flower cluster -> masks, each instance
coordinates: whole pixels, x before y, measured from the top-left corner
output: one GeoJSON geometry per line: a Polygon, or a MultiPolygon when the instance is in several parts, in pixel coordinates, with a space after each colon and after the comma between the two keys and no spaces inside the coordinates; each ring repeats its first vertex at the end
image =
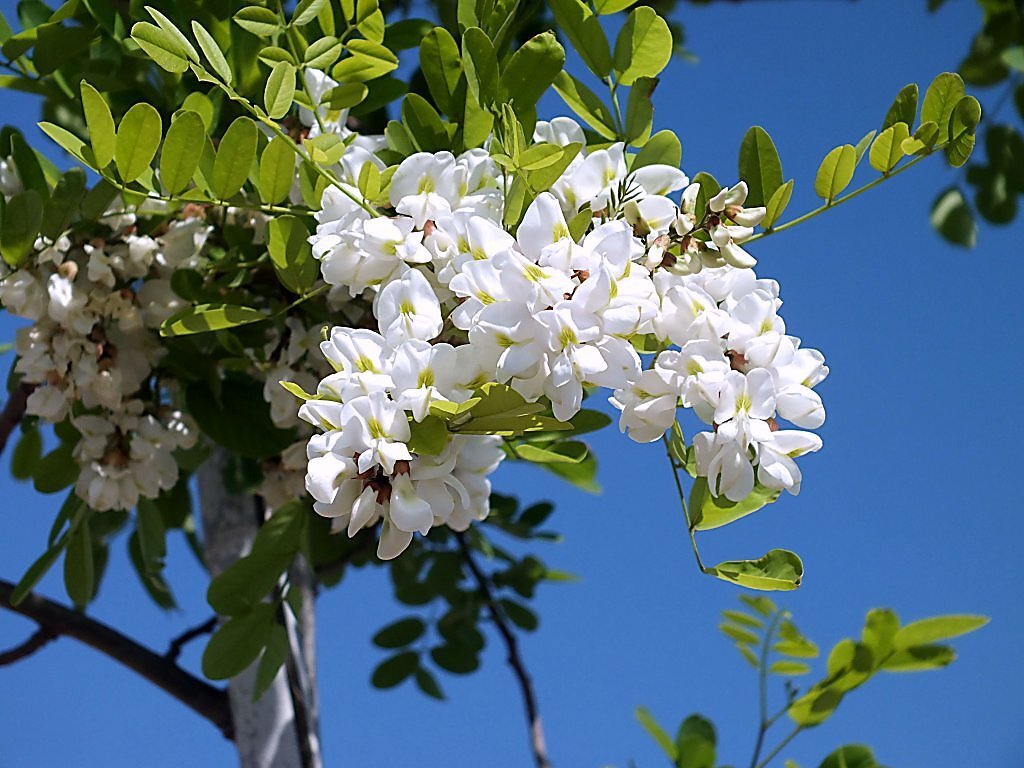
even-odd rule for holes
{"type": "Polygon", "coordinates": [[[27,401],[27,413],[54,424],[69,417],[82,436],[73,453],[82,470],[75,489],[96,510],[131,509],[141,497],[152,498],[175,484],[179,473],[171,452],[194,445],[197,432],[189,419],[166,404],[150,380],[163,351],[155,330],[167,318],[187,304],[171,290],[170,275],[177,267],[191,265],[206,239],[208,228],[198,217],[173,222],[157,234],[138,234],[134,214],[118,211],[103,217],[108,235],[84,240],[65,233],[54,242],[40,237],[26,265],[0,279],[0,305],[33,323],[18,330],[15,347],[19,358],[15,369],[33,389],[27,401]]]}
{"type": "MultiPolygon", "coordinates": [[[[396,168],[388,188],[394,215],[374,217],[337,189],[326,190],[312,245],[327,284],[371,299],[377,329],[335,328],[322,348],[337,372],[323,379],[299,415],[325,432],[309,441],[307,485],[321,514],[337,517],[351,534],[383,518],[381,557],[398,555],[416,532],[444,523],[458,529],[487,513],[485,477],[502,459],[498,438],[453,436],[439,457],[410,451],[411,432],[431,413],[432,402],[463,402],[487,381],[508,385],[528,401],[548,403],[555,418],[566,422],[580,410],[585,386],[612,389],[611,403],[621,411],[620,428],[640,443],[659,439],[675,420],[678,406],[690,408],[714,429],[695,436],[696,465],[714,495],[740,501],[759,483],[798,492],[801,475],[792,458],[822,445],[812,433],[779,429],[779,418],[806,429],[821,426],[825,412],[812,387],[828,374],[820,355],[784,332],[776,283],[754,276],[752,259],[742,246],[764,215],[764,208],[744,208],[748,188],[742,182],[712,195],[698,212],[700,188],[674,167],[653,164],[630,170],[622,143],[577,155],[549,191],[537,195],[512,233],[502,227],[507,181],[485,150],[412,154],[396,168]],[[637,349],[656,353],[647,366],[637,349]],[[466,476],[482,481],[471,489],[466,476]],[[668,195],[682,191],[678,204],[668,195]]],[[[581,127],[566,117],[538,123],[533,140],[564,147],[585,140],[581,127]]],[[[357,196],[355,183],[365,162],[384,166],[369,150],[357,149],[343,157],[341,176],[357,196]]]]}

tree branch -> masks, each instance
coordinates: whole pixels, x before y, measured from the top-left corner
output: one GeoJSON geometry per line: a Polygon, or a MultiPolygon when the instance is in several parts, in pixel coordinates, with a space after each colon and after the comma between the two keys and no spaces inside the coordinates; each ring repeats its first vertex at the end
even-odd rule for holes
{"type": "Polygon", "coordinates": [[[195,677],[170,660],[156,653],[110,627],[57,603],[32,593],[17,605],[12,605],[10,599],[15,585],[0,579],[0,606],[35,621],[42,629],[55,635],[71,637],[96,650],[137,673],[178,700],[216,726],[229,740],[233,740],[233,726],[226,692],[195,677]]]}
{"type": "Polygon", "coordinates": [[[34,388],[32,385],[21,383],[10,395],[0,416],[0,454],[2,454],[10,435],[20,422],[25,413],[28,397],[34,388]]]}
{"type": "Polygon", "coordinates": [[[11,649],[0,654],[0,666],[4,666],[12,664],[32,654],[57,637],[53,632],[41,626],[36,632],[25,641],[11,649]]]}
{"type": "Polygon", "coordinates": [[[218,617],[214,616],[203,623],[187,630],[172,640],[164,656],[169,661],[176,662],[179,657],[184,646],[193,640],[203,635],[211,633],[216,629],[218,617]]]}
{"type": "Polygon", "coordinates": [[[483,598],[489,614],[506,646],[508,663],[512,669],[519,685],[529,726],[530,743],[535,762],[538,768],[552,768],[548,758],[543,728],[535,693],[530,677],[519,651],[517,639],[500,607],[494,597],[489,580],[476,563],[462,533],[456,533],[456,538],[463,558],[483,598]]]}

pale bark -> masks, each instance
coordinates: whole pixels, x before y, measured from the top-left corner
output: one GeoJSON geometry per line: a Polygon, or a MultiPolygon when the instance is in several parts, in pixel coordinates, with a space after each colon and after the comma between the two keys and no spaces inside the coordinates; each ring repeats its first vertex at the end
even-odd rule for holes
{"type": "MultiPolygon", "coordinates": [[[[313,579],[309,569],[300,556],[290,574],[291,586],[300,590],[303,598],[299,622],[286,610],[282,612],[292,649],[288,662],[279,672],[269,689],[255,703],[252,696],[257,665],[253,665],[231,680],[228,687],[235,737],[241,768],[321,768],[317,726],[315,658],[314,652],[315,630],[313,579]]],[[[249,551],[261,521],[262,509],[254,497],[229,495],[223,486],[222,473],[226,457],[224,450],[216,449],[198,471],[198,480],[203,536],[204,559],[212,578],[249,551]]]]}

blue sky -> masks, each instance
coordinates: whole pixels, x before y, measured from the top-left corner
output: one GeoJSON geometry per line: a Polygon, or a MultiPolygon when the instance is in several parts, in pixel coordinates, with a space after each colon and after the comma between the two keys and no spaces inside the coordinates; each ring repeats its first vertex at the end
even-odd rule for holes
{"type": "MultiPolygon", "coordinates": [[[[804,459],[804,491],[732,526],[701,537],[706,561],[754,557],[778,545],[801,553],[807,570],[803,587],[780,598],[806,633],[825,647],[857,631],[868,608],[890,605],[907,620],[943,612],[977,612],[993,616],[991,626],[958,642],[962,658],[942,673],[882,677],[848,698],[831,721],[797,739],[784,755],[812,768],[839,743],[869,742],[884,765],[1017,767],[1024,758],[1019,699],[1024,679],[1019,647],[1024,621],[1016,563],[1023,527],[1017,482],[1021,379],[1021,226],[983,228],[976,251],[959,251],[939,240],[927,223],[931,201],[956,176],[937,158],[837,210],[756,246],[760,274],[780,280],[788,329],[825,353],[833,373],[819,389],[829,411],[823,452],[804,459]]],[[[560,768],[666,764],[631,714],[642,703],[672,729],[688,712],[701,711],[718,724],[722,764],[746,764],[755,734],[755,675],[715,629],[719,610],[735,606],[738,590],[697,573],[660,448],[634,445],[610,430],[595,436],[604,495],[584,496],[531,467],[501,469],[496,489],[525,489],[524,500],[553,499],[558,509],[551,522],[564,536],[563,543],[537,546],[546,561],[580,576],[580,582],[540,588],[541,631],[522,639],[523,651],[536,682],[552,758],[560,768]]],[[[697,65],[673,61],[656,94],[656,127],[672,127],[684,141],[683,169],[733,180],[739,141],[750,123],[765,126],[778,144],[787,178],[797,179],[791,214],[813,208],[813,175],[822,156],[836,144],[855,141],[878,124],[899,87],[956,67],[980,21],[975,3],[961,0],[930,16],[923,0],[863,0],[857,3],[790,0],[680,8],[697,65]]],[[[369,687],[369,673],[382,656],[369,641],[374,630],[404,614],[380,570],[355,574],[319,602],[323,740],[328,766],[529,766],[521,704],[499,645],[491,636],[482,671],[466,678],[443,677],[448,702],[430,701],[408,684],[386,693],[369,687]]],[[[65,766],[220,766],[233,764],[232,749],[212,727],[123,668],[65,638],[0,674],[1,768],[65,766]]],[[[162,650],[169,637],[207,618],[202,575],[180,542],[172,542],[169,578],[184,610],[166,615],[148,603],[127,563],[122,539],[92,614],[162,650]]],[[[0,575],[15,580],[41,549],[57,502],[1,477],[0,575]]],[[[2,92],[2,120],[28,128],[36,116],[31,100],[2,92]]],[[[0,648],[20,642],[32,629],[26,621],[0,614],[0,648]]],[[[40,591],[63,598],[59,575],[50,574],[40,591]]],[[[12,338],[16,322],[0,315],[0,341],[12,338]]],[[[550,117],[564,109],[554,96],[541,105],[550,117]]],[[[200,648],[193,646],[184,657],[194,668],[200,648]]]]}

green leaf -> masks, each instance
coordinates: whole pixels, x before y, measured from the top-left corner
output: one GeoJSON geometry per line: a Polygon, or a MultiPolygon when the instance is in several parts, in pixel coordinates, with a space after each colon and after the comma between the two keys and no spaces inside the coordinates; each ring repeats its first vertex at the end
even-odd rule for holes
{"type": "Polygon", "coordinates": [[[273,683],[279,671],[287,660],[289,649],[287,630],[279,624],[274,623],[271,627],[265,648],[260,659],[253,685],[252,700],[257,701],[269,688],[273,683]]]}
{"type": "Polygon", "coordinates": [[[888,174],[904,156],[903,143],[909,136],[909,129],[907,124],[903,122],[898,122],[884,129],[877,137],[872,144],[869,155],[869,161],[872,167],[884,174],[888,174]]]}
{"type": "Polygon", "coordinates": [[[642,147],[632,163],[631,170],[635,170],[649,165],[662,164],[678,168],[681,162],[682,152],[680,141],[673,131],[667,130],[662,130],[653,135],[642,147]]]}
{"type": "Polygon", "coordinates": [[[754,645],[759,642],[759,637],[754,633],[744,628],[728,623],[723,623],[718,626],[719,630],[728,637],[739,643],[744,643],[754,645]]]}
{"type": "Polygon", "coordinates": [[[457,97],[462,70],[462,62],[457,42],[444,27],[434,27],[422,40],[419,47],[420,66],[431,95],[438,106],[443,112],[451,117],[459,117],[460,105],[457,97]]]}
{"type": "Polygon", "coordinates": [[[435,677],[426,668],[420,667],[416,670],[415,679],[417,685],[422,692],[431,697],[438,700],[444,700],[444,695],[435,677]]]}
{"type": "Polygon", "coordinates": [[[870,748],[862,745],[848,745],[839,748],[824,759],[818,768],[878,768],[878,765],[870,748]]]}
{"type": "Polygon", "coordinates": [[[641,146],[649,139],[653,125],[653,106],[651,98],[658,81],[652,78],[638,78],[630,89],[626,111],[624,139],[628,145],[641,146]]]}
{"type": "Polygon", "coordinates": [[[206,646],[202,658],[202,671],[206,677],[213,680],[228,679],[238,675],[254,662],[269,642],[274,622],[275,607],[267,603],[261,603],[253,607],[251,611],[231,618],[216,630],[206,646]]]}
{"type": "Polygon", "coordinates": [[[290,24],[294,26],[302,26],[313,21],[327,4],[327,0],[300,0],[294,11],[290,24]]]}
{"type": "Polygon", "coordinates": [[[645,707],[640,706],[635,709],[635,717],[641,725],[663,750],[671,761],[675,761],[678,756],[678,751],[676,745],[668,734],[658,723],[653,716],[645,707]]]}
{"type": "Polygon", "coordinates": [[[401,112],[403,122],[421,151],[435,152],[447,149],[450,145],[449,136],[440,117],[427,100],[415,93],[408,93],[404,99],[401,112]]]}
{"type": "Polygon", "coordinates": [[[501,608],[510,621],[519,628],[526,631],[535,631],[539,625],[539,619],[533,611],[517,602],[506,598],[500,600],[501,608]]]}
{"type": "Polygon", "coordinates": [[[369,94],[369,88],[364,83],[347,83],[332,88],[322,97],[321,102],[331,110],[338,111],[356,106],[363,102],[369,94]]]}
{"type": "Polygon", "coordinates": [[[216,41],[208,31],[198,22],[193,19],[192,26],[193,32],[204,55],[215,72],[225,84],[230,85],[232,81],[232,73],[229,65],[224,55],[216,41]]]}
{"type": "Polygon", "coordinates": [[[44,133],[83,164],[93,168],[97,165],[92,153],[79,138],[62,127],[46,122],[41,122],[37,125],[44,133]]]}
{"type": "Polygon", "coordinates": [[[609,109],[596,94],[585,85],[564,71],[555,78],[553,85],[556,92],[575,113],[600,135],[609,140],[617,139],[614,117],[609,109]]]}
{"type": "Polygon", "coordinates": [[[32,427],[22,432],[19,440],[12,453],[11,464],[11,473],[14,478],[20,480],[27,480],[31,478],[38,463],[42,456],[43,444],[42,437],[38,429],[32,427]]]}
{"type": "Polygon", "coordinates": [[[772,196],[783,184],[783,175],[781,161],[773,141],[767,132],[761,126],[752,126],[746,133],[741,144],[738,163],[739,177],[748,184],[749,193],[745,204],[751,207],[765,206],[772,196]]]}
{"type": "Polygon", "coordinates": [[[548,3],[559,29],[565,36],[591,72],[600,78],[605,78],[610,74],[612,67],[612,58],[608,40],[602,28],[599,20],[581,0],[553,0],[548,3]]]}
{"type": "Polygon", "coordinates": [[[929,121],[920,125],[911,137],[903,141],[902,146],[904,154],[911,155],[925,152],[926,150],[930,151],[938,139],[939,131],[937,124],[931,121],[929,121]]]}
{"type": "Polygon", "coordinates": [[[187,38],[175,24],[155,8],[145,5],[145,9],[161,29],[169,35],[175,42],[188,59],[199,64],[199,58],[198,53],[187,38]]]}
{"type": "Polygon", "coordinates": [[[380,44],[369,40],[355,39],[346,43],[346,48],[351,55],[338,63],[332,72],[334,79],[343,82],[361,82],[375,79],[396,69],[398,65],[397,57],[390,51],[380,44]]]}
{"type": "Polygon", "coordinates": [[[691,526],[698,531],[710,530],[726,525],[754,512],[778,499],[780,491],[757,484],[751,494],[741,502],[733,502],[721,495],[717,498],[711,495],[706,478],[700,477],[695,480],[691,490],[689,505],[688,509],[691,517],[691,526]]]}
{"type": "Polygon", "coordinates": [[[58,447],[43,456],[37,464],[33,479],[33,485],[36,491],[47,494],[59,492],[71,485],[77,480],[80,470],[72,455],[72,446],[68,443],[61,443],[58,447]]]}
{"type": "Polygon", "coordinates": [[[256,155],[259,130],[250,118],[242,116],[235,119],[228,128],[220,143],[209,179],[210,189],[219,200],[227,200],[239,191],[247,179],[256,155]]]}
{"type": "Polygon", "coordinates": [[[949,134],[949,142],[946,148],[947,159],[952,167],[962,167],[969,159],[975,144],[975,135],[981,119],[981,105],[974,96],[965,96],[958,102],[951,115],[948,128],[949,134]]]}
{"type": "Polygon", "coordinates": [[[3,215],[0,224],[0,253],[7,264],[17,269],[31,254],[35,240],[41,228],[44,208],[41,196],[32,188],[12,196],[3,207],[3,215]]]}
{"type": "Polygon", "coordinates": [[[101,169],[106,167],[113,160],[115,148],[115,124],[109,108],[105,100],[96,89],[83,79],[80,85],[81,96],[85,118],[89,133],[90,142],[97,167],[101,169]]]}
{"type": "Polygon", "coordinates": [[[182,73],[188,69],[188,55],[177,39],[165,30],[147,22],[138,22],[131,28],[131,37],[158,66],[172,73],[182,73]]]}
{"type": "Polygon", "coordinates": [[[742,594],[739,597],[740,601],[766,618],[772,616],[778,609],[776,605],[771,599],[764,596],[757,596],[742,594]]]}
{"type": "Polygon", "coordinates": [[[602,15],[606,15],[618,12],[626,9],[635,4],[638,0],[596,0],[594,7],[597,13],[602,15]]]}
{"type": "Polygon", "coordinates": [[[238,25],[252,34],[262,37],[270,37],[280,30],[282,26],[280,17],[270,9],[258,6],[247,6],[236,13],[233,18],[238,25]]]}
{"type": "Polygon", "coordinates": [[[877,131],[873,130],[865,134],[858,142],[855,146],[856,165],[858,167],[865,153],[868,149],[872,141],[877,134],[877,131]]]}
{"type": "Polygon", "coordinates": [[[695,214],[698,222],[702,221],[707,211],[707,202],[721,191],[721,186],[711,174],[701,171],[694,176],[693,183],[699,184],[699,189],[695,204],[695,214]]]}
{"type": "Polygon", "coordinates": [[[932,121],[938,125],[940,133],[939,138],[940,142],[946,141],[949,136],[948,129],[951,115],[954,109],[961,99],[966,95],[963,81],[959,74],[947,72],[939,75],[935,78],[926,91],[921,110],[920,123],[932,121]]]}
{"type": "Polygon", "coordinates": [[[708,720],[700,715],[695,714],[687,717],[681,724],[677,733],[675,741],[677,751],[676,768],[714,768],[716,761],[717,736],[713,724],[708,720]]]}
{"type": "Polygon", "coordinates": [[[410,617],[395,622],[378,631],[372,638],[373,643],[379,647],[391,649],[400,648],[410,645],[421,637],[426,630],[426,626],[420,618],[410,617]]]}
{"type": "Polygon", "coordinates": [[[527,443],[517,446],[515,452],[519,458],[536,463],[566,463],[577,464],[583,461],[589,453],[589,449],[584,443],[576,441],[567,441],[543,448],[527,443]]]}
{"type": "Polygon", "coordinates": [[[708,569],[708,573],[724,580],[752,589],[774,591],[793,590],[800,586],[803,574],[803,565],[797,554],[781,549],[773,549],[757,560],[732,561],[722,563],[708,569]]]}
{"type": "Polygon", "coordinates": [[[40,233],[51,240],[56,240],[69,226],[79,211],[80,205],[85,196],[86,188],[86,176],[83,168],[73,167],[61,176],[44,205],[40,233]]]}
{"type": "Polygon", "coordinates": [[[973,214],[964,199],[962,192],[957,187],[951,187],[940,194],[933,204],[930,217],[932,225],[946,240],[954,244],[970,248],[974,247],[977,237],[977,226],[973,214]]]}
{"type": "Polygon", "coordinates": [[[183,310],[165,321],[160,330],[161,336],[177,336],[224,329],[266,320],[269,316],[260,310],[243,306],[226,304],[200,304],[183,310]]]}
{"type": "Polygon", "coordinates": [[[619,75],[619,82],[624,85],[630,85],[639,77],[656,77],[668,64],[673,48],[672,34],[666,22],[650,7],[644,6],[635,9],[630,13],[616,40],[613,58],[614,69],[619,75]]]}
{"type": "Polygon", "coordinates": [[[420,422],[410,421],[410,428],[411,436],[407,443],[410,451],[417,454],[426,455],[439,455],[449,443],[449,434],[444,420],[436,416],[428,416],[420,422]]]}
{"type": "Polygon", "coordinates": [[[828,153],[822,162],[817,172],[815,180],[815,191],[818,196],[824,198],[829,204],[851,183],[856,165],[856,152],[853,146],[847,144],[835,148],[828,153]]]}
{"type": "Polygon", "coordinates": [[[295,91],[295,68],[289,62],[281,61],[274,66],[267,80],[264,92],[264,102],[268,116],[273,119],[280,119],[288,112],[294,99],[295,91]]]}
{"type": "Polygon", "coordinates": [[[94,593],[95,577],[93,554],[93,545],[87,517],[82,517],[77,526],[74,526],[68,542],[64,565],[64,581],[67,594],[77,607],[82,608],[89,603],[94,593]]]}
{"type": "Polygon", "coordinates": [[[397,686],[416,672],[419,667],[419,655],[412,651],[406,651],[391,657],[377,666],[371,677],[371,683],[375,688],[388,689],[397,686]]]}
{"type": "Polygon", "coordinates": [[[10,601],[13,606],[19,605],[52,567],[66,547],[68,542],[68,536],[63,536],[30,565],[11,593],[10,601]]]}
{"type": "Polygon", "coordinates": [[[204,123],[200,113],[189,110],[183,110],[178,112],[172,120],[164,141],[160,159],[160,179],[168,194],[174,195],[186,189],[191,182],[199,162],[200,154],[195,149],[204,145],[206,135],[204,123]]]}
{"type": "Polygon", "coordinates": [[[988,623],[989,619],[985,616],[965,614],[966,615],[948,615],[929,618],[910,623],[901,628],[896,634],[893,642],[896,649],[901,650],[916,646],[924,645],[960,636],[975,631],[988,623]]]}
{"type": "Polygon", "coordinates": [[[809,692],[792,703],[788,709],[788,715],[796,724],[805,727],[812,727],[820,724],[830,717],[841,702],[844,694],[841,690],[827,687],[823,688],[812,688],[809,692]]]}
{"type": "Polygon", "coordinates": [[[463,66],[469,91],[484,108],[493,105],[498,96],[497,89],[499,78],[498,64],[493,44],[485,32],[477,27],[471,27],[463,32],[462,45],[463,66]]]}
{"type": "Polygon", "coordinates": [[[263,202],[270,204],[276,203],[286,198],[291,190],[295,174],[296,155],[288,140],[280,136],[275,136],[267,145],[260,159],[259,174],[260,195],[263,202]]]}
{"type": "Polygon", "coordinates": [[[914,124],[917,113],[917,108],[919,96],[919,90],[916,83],[910,83],[902,88],[887,112],[881,127],[882,131],[900,122],[910,126],[914,124]]]}
{"type": "Polygon", "coordinates": [[[503,99],[511,102],[517,114],[534,107],[542,96],[549,88],[565,64],[565,52],[553,33],[549,31],[535,36],[526,41],[512,56],[504,66],[501,73],[501,84],[503,91],[503,99]]]}
{"type": "Polygon", "coordinates": [[[764,622],[761,620],[744,612],[735,610],[725,610],[721,612],[724,617],[738,624],[745,625],[756,629],[760,629],[764,627],[764,622]]]}
{"type": "Polygon", "coordinates": [[[431,649],[431,658],[440,668],[455,674],[468,674],[476,670],[479,666],[479,659],[477,655],[477,649],[463,644],[455,645],[450,643],[446,643],[431,649]]]}
{"type": "Polygon", "coordinates": [[[151,105],[144,103],[137,103],[128,110],[118,126],[115,143],[114,158],[118,173],[126,183],[133,181],[142,175],[149,167],[159,146],[162,133],[162,123],[159,112],[151,105]]]}
{"type": "Polygon", "coordinates": [[[766,205],[766,215],[762,221],[762,225],[766,230],[770,229],[778,220],[787,207],[790,202],[795,182],[791,179],[774,191],[766,205]]]}
{"type": "Polygon", "coordinates": [[[775,661],[770,666],[769,671],[774,674],[789,676],[795,676],[809,674],[811,670],[810,666],[803,662],[789,661],[775,661]]]}
{"type": "Polygon", "coordinates": [[[871,648],[875,658],[880,659],[885,658],[893,649],[893,642],[896,634],[899,629],[899,619],[893,611],[888,609],[871,609],[865,619],[865,625],[862,632],[862,642],[871,648]]]}
{"type": "Polygon", "coordinates": [[[303,295],[312,287],[319,275],[319,264],[313,257],[309,240],[309,232],[304,223],[297,216],[283,215],[271,219],[268,226],[268,249],[277,276],[288,289],[296,294],[303,295]]]}
{"type": "Polygon", "coordinates": [[[303,55],[303,59],[306,66],[316,69],[327,70],[335,63],[342,53],[343,45],[337,37],[329,36],[314,41],[306,50],[303,55]]]}
{"type": "Polygon", "coordinates": [[[1001,59],[1005,65],[1020,72],[1024,72],[1024,46],[1018,45],[1007,48],[1001,53],[1001,59]]]}
{"type": "Polygon", "coordinates": [[[955,661],[956,655],[953,649],[947,646],[929,645],[922,645],[904,649],[893,654],[881,665],[881,669],[888,672],[906,672],[927,671],[944,667],[955,661]]]}

